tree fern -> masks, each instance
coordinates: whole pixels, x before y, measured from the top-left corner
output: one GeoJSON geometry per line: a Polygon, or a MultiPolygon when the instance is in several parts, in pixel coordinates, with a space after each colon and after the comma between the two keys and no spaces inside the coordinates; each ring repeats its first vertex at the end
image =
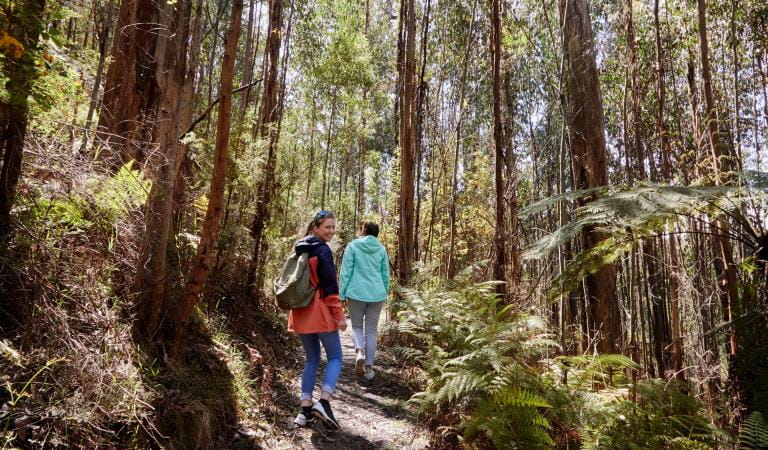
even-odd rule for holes
{"type": "Polygon", "coordinates": [[[737,230],[732,230],[727,237],[740,242],[753,251],[757,251],[766,239],[762,219],[749,217],[745,205],[756,202],[768,204],[765,179],[768,175],[745,174],[747,181],[743,186],[674,186],[647,184],[637,186],[629,190],[607,191],[579,191],[554,198],[546,199],[525,209],[520,213],[523,217],[540,212],[546,206],[566,198],[574,199],[601,194],[601,196],[574,210],[572,221],[538,240],[524,253],[524,257],[535,259],[545,257],[566,243],[573,241],[588,227],[592,227],[606,234],[606,239],[595,246],[579,254],[554,284],[553,297],[572,290],[583,277],[614,261],[632,248],[633,243],[639,239],[671,231],[681,217],[719,216],[724,214],[741,225],[737,230]]]}

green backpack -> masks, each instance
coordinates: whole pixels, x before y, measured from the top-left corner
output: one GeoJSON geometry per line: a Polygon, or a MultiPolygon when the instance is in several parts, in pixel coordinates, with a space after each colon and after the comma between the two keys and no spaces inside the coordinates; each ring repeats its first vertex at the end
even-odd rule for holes
{"type": "Polygon", "coordinates": [[[275,279],[274,286],[274,291],[277,301],[279,307],[286,310],[303,308],[308,306],[314,297],[316,291],[316,287],[312,286],[310,282],[308,258],[309,259],[308,253],[303,253],[299,256],[294,252],[285,262],[279,276],[275,279]]]}

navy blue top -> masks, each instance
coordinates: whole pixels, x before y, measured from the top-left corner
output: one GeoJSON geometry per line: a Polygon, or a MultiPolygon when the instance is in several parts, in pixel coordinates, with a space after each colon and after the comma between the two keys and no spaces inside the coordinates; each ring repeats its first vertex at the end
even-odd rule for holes
{"type": "Polygon", "coordinates": [[[308,253],[310,257],[318,257],[317,272],[319,283],[319,287],[322,291],[324,296],[334,295],[338,295],[339,291],[335,266],[332,253],[328,245],[315,236],[309,235],[297,242],[295,246],[295,250],[298,255],[308,253]]]}

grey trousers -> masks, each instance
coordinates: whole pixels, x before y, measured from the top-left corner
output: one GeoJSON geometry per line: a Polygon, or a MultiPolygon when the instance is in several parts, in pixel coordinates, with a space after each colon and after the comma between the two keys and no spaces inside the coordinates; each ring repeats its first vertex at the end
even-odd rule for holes
{"type": "Polygon", "coordinates": [[[367,302],[348,299],[348,304],[351,320],[354,340],[356,348],[363,348],[365,355],[365,365],[373,366],[375,360],[375,356],[377,341],[379,317],[384,305],[385,301],[373,302],[367,302]]]}

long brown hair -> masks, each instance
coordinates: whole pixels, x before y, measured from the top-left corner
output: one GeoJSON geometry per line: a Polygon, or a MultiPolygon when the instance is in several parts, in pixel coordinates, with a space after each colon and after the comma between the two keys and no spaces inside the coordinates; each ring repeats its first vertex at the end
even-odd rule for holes
{"type": "Polygon", "coordinates": [[[335,219],[333,212],[329,210],[319,210],[313,218],[309,223],[306,231],[304,237],[308,236],[314,228],[319,227],[325,220],[330,219],[335,219]]]}

